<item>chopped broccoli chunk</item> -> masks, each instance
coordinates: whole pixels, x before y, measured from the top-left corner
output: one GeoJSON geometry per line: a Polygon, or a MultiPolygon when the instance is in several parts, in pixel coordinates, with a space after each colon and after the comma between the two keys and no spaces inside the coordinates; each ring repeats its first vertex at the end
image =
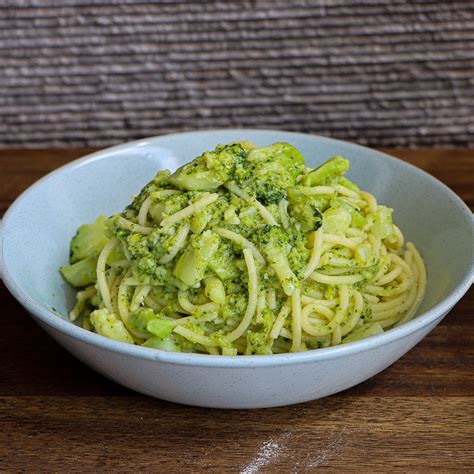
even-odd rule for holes
{"type": "Polygon", "coordinates": [[[174,270],[174,276],[189,286],[193,286],[197,284],[201,281],[210,262],[219,245],[219,236],[211,231],[206,231],[199,235],[193,235],[190,240],[190,244],[183,253],[179,259],[174,270]]]}
{"type": "Polygon", "coordinates": [[[149,333],[153,334],[153,335],[162,339],[167,338],[171,333],[173,331],[174,325],[172,321],[163,319],[152,319],[148,321],[148,322],[146,327],[149,333]]]}
{"type": "Polygon", "coordinates": [[[287,255],[289,250],[290,242],[289,236],[285,230],[279,226],[265,225],[257,229],[256,238],[264,253],[275,272],[282,286],[284,291],[287,295],[291,295],[299,287],[299,282],[289,265],[287,255]]]}
{"type": "Polygon", "coordinates": [[[346,199],[342,198],[332,198],[331,201],[331,207],[342,207],[346,209],[351,215],[351,225],[357,228],[361,228],[367,224],[367,220],[362,214],[359,209],[355,207],[353,203],[349,203],[346,199]]]}
{"type": "Polygon", "coordinates": [[[135,335],[142,338],[147,338],[151,336],[151,332],[147,330],[147,324],[152,320],[157,319],[157,316],[151,308],[147,308],[143,307],[133,312],[129,315],[128,323],[130,331],[135,335]]]}
{"type": "Polygon", "coordinates": [[[97,309],[90,314],[90,321],[96,332],[101,335],[118,341],[130,343],[134,342],[132,337],[121,320],[120,320],[112,313],[105,309],[97,309]]]}
{"type": "Polygon", "coordinates": [[[72,285],[76,287],[83,287],[95,283],[96,279],[96,275],[97,257],[94,256],[77,261],[71,265],[61,267],[60,271],[65,279],[72,285]]]}
{"type": "Polygon", "coordinates": [[[302,178],[301,183],[305,186],[313,186],[324,185],[330,180],[343,175],[349,168],[349,161],[340,156],[335,156],[330,159],[312,171],[302,178]]]}
{"type": "Polygon", "coordinates": [[[169,179],[171,183],[182,189],[189,190],[212,190],[217,188],[233,178],[238,168],[242,167],[246,156],[246,152],[241,144],[236,143],[228,145],[219,145],[212,151],[207,151],[197,158],[178,169],[169,179]]]}
{"type": "Polygon", "coordinates": [[[341,185],[355,192],[360,192],[359,188],[355,183],[344,176],[340,176],[334,180],[341,185]]]}
{"type": "Polygon", "coordinates": [[[79,227],[74,237],[72,238],[70,248],[70,263],[74,263],[80,260],[93,256],[97,256],[101,251],[107,242],[108,239],[105,233],[106,229],[106,218],[102,215],[97,218],[95,222],[91,224],[85,224],[79,227]]]}
{"type": "Polygon", "coordinates": [[[296,178],[304,169],[304,158],[298,150],[287,143],[276,143],[270,146],[254,148],[248,153],[247,160],[247,164],[248,172],[236,180],[237,184],[252,195],[254,195],[263,205],[276,204],[282,199],[286,197],[286,188],[296,184],[296,178]]]}
{"type": "Polygon", "coordinates": [[[290,213],[297,221],[301,225],[301,229],[306,232],[318,229],[322,223],[322,212],[329,207],[329,200],[327,197],[320,195],[312,195],[305,192],[306,187],[300,186],[295,186],[287,189],[290,206],[290,213]]]}
{"type": "Polygon", "coordinates": [[[373,224],[371,229],[373,234],[378,238],[383,239],[389,236],[393,232],[392,215],[392,209],[384,206],[379,205],[375,214],[373,224]]]}
{"type": "Polygon", "coordinates": [[[224,286],[222,282],[219,278],[213,277],[209,277],[205,279],[205,293],[208,298],[212,301],[218,304],[224,304],[226,300],[225,290],[224,286]]]}
{"type": "Polygon", "coordinates": [[[262,183],[257,187],[256,196],[259,201],[264,205],[277,204],[286,197],[286,193],[284,188],[275,187],[274,183],[270,181],[262,181],[262,183]]]}
{"type": "Polygon", "coordinates": [[[179,345],[176,340],[170,337],[165,339],[162,339],[158,337],[151,337],[145,341],[142,345],[149,348],[157,349],[169,352],[181,352],[181,349],[179,345]]]}
{"type": "Polygon", "coordinates": [[[274,162],[278,163],[285,172],[290,174],[294,180],[305,169],[305,163],[303,155],[293,146],[288,143],[281,142],[279,143],[275,143],[267,147],[257,147],[250,150],[247,158],[249,162],[258,163],[265,163],[274,162]]]}
{"type": "Polygon", "coordinates": [[[237,261],[237,256],[231,244],[221,239],[218,247],[215,253],[211,257],[209,263],[209,267],[221,280],[227,280],[235,278],[239,276],[241,272],[236,265],[237,261]]]}
{"type": "Polygon", "coordinates": [[[343,207],[332,207],[323,212],[323,228],[324,232],[332,233],[335,232],[343,232],[348,229],[351,223],[352,217],[351,213],[343,207]]]}

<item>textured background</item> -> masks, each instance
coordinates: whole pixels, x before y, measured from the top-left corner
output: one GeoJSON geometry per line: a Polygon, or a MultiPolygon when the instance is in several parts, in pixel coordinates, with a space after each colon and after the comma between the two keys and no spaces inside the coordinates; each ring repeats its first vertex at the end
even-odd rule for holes
{"type": "Polygon", "coordinates": [[[102,146],[140,137],[186,129],[238,126],[277,128],[325,134],[375,146],[474,146],[474,1],[312,0],[199,1],[77,0],[1,0],[0,5],[0,146],[102,146]]]}

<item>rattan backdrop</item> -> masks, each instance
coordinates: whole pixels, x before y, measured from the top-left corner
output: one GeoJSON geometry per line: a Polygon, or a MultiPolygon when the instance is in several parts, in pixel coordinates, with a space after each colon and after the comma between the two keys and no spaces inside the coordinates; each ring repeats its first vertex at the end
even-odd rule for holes
{"type": "Polygon", "coordinates": [[[0,146],[103,146],[135,138],[181,130],[223,127],[279,128],[329,135],[376,146],[474,146],[474,1],[312,0],[199,1],[71,0],[4,0],[0,2],[0,146]]]}

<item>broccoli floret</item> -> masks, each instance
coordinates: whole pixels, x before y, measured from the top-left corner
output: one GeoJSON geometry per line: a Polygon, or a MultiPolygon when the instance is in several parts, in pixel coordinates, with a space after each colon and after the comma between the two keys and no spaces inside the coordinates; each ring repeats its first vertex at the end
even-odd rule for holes
{"type": "Polygon", "coordinates": [[[169,320],[155,318],[157,319],[150,319],[146,326],[147,331],[157,337],[164,339],[170,336],[173,330],[174,326],[173,322],[169,320]]]}
{"type": "Polygon", "coordinates": [[[355,192],[360,192],[359,188],[355,183],[344,176],[339,177],[334,180],[339,184],[355,192]]]}
{"type": "Polygon", "coordinates": [[[108,240],[106,233],[106,218],[103,216],[99,216],[94,223],[81,225],[72,239],[70,246],[70,263],[74,263],[89,257],[98,256],[108,240]]]}
{"type": "Polygon", "coordinates": [[[97,256],[93,256],[76,262],[71,265],[61,267],[60,270],[63,276],[69,283],[75,287],[83,287],[95,283],[96,277],[97,256]]]}
{"type": "Polygon", "coordinates": [[[257,229],[256,236],[257,242],[260,246],[264,254],[277,275],[284,292],[288,295],[292,295],[295,290],[299,287],[299,282],[289,265],[287,256],[291,244],[289,234],[280,226],[265,225],[257,229]]]}
{"type": "Polygon", "coordinates": [[[375,214],[373,224],[371,230],[374,235],[379,238],[383,239],[389,236],[393,232],[392,215],[393,210],[385,206],[379,205],[375,214]]]}
{"type": "Polygon", "coordinates": [[[294,179],[305,169],[305,163],[303,155],[294,147],[288,143],[284,142],[276,143],[266,147],[257,147],[251,150],[248,155],[247,160],[252,163],[278,163],[282,169],[294,179]]]}
{"type": "Polygon", "coordinates": [[[246,152],[241,144],[235,143],[228,145],[219,145],[212,151],[207,151],[189,163],[179,168],[174,174],[170,176],[169,181],[176,186],[182,189],[189,190],[212,190],[233,179],[239,168],[242,169],[246,158],[246,152]]]}
{"type": "Polygon", "coordinates": [[[328,233],[339,232],[343,232],[347,230],[351,224],[352,216],[349,210],[344,207],[332,207],[323,212],[323,231],[328,233]]]}
{"type": "Polygon", "coordinates": [[[295,186],[287,189],[288,199],[290,204],[289,208],[290,214],[300,225],[302,230],[305,232],[316,230],[322,225],[322,212],[329,207],[329,199],[321,195],[311,195],[304,191],[308,189],[302,186],[295,186]]]}
{"type": "Polygon", "coordinates": [[[140,233],[121,229],[120,225],[116,224],[114,228],[114,233],[122,242],[124,249],[131,261],[133,274],[139,281],[148,284],[167,284],[170,282],[173,258],[169,257],[172,250],[183,229],[183,224],[175,226],[171,231],[158,227],[147,235],[140,233]],[[160,263],[161,259],[166,256],[169,258],[160,263]]]}
{"type": "Polygon", "coordinates": [[[267,334],[263,332],[256,332],[249,329],[246,334],[247,344],[246,354],[268,355],[272,353],[271,346],[273,342],[271,339],[269,339],[267,334]]]}
{"type": "Polygon", "coordinates": [[[155,286],[151,289],[149,294],[155,302],[159,302],[159,307],[156,307],[155,313],[157,310],[161,314],[167,316],[173,315],[178,312],[183,311],[177,299],[177,288],[171,284],[161,286],[155,286]]]}
{"type": "MultiPolygon", "coordinates": [[[[149,213],[155,223],[159,223],[162,219],[179,211],[190,203],[197,194],[193,192],[184,193],[186,192],[175,192],[175,194],[162,196],[158,198],[154,192],[150,196],[152,199],[152,203],[149,210],[149,213]]],[[[124,217],[128,218],[130,216],[124,215],[124,217]]]]}
{"type": "Polygon", "coordinates": [[[344,198],[332,198],[331,201],[331,207],[342,207],[349,211],[351,215],[351,225],[357,228],[363,228],[367,223],[366,219],[360,211],[359,213],[359,208],[349,201],[344,198]]]}
{"type": "Polygon", "coordinates": [[[255,196],[263,205],[276,204],[282,199],[286,197],[286,188],[295,185],[297,176],[305,169],[304,158],[299,151],[288,143],[276,143],[267,147],[257,147],[250,150],[247,157],[247,169],[245,175],[236,180],[237,184],[250,194],[255,196]]]}
{"type": "Polygon", "coordinates": [[[286,198],[286,192],[284,188],[278,187],[278,183],[274,183],[277,181],[276,177],[266,181],[263,181],[256,186],[256,196],[259,201],[264,205],[277,204],[282,200],[280,199],[286,198]]]}
{"type": "Polygon", "coordinates": [[[189,286],[193,286],[201,281],[210,262],[219,245],[219,236],[211,231],[206,231],[199,235],[193,235],[188,246],[180,257],[174,269],[174,276],[189,286]]]}
{"type": "Polygon", "coordinates": [[[329,181],[344,174],[349,168],[349,161],[340,156],[334,156],[302,178],[301,183],[305,186],[316,186],[325,184],[329,181]]]}
{"type": "Polygon", "coordinates": [[[146,340],[142,345],[149,348],[157,349],[169,352],[181,352],[181,348],[174,337],[172,336],[164,339],[157,337],[152,337],[146,340]]]}
{"type": "Polygon", "coordinates": [[[256,148],[255,144],[251,142],[242,140],[243,141],[237,141],[232,144],[237,144],[241,145],[244,150],[248,153],[251,149],[256,148]]]}
{"type": "Polygon", "coordinates": [[[165,240],[170,237],[160,231],[162,229],[158,229],[147,235],[139,233],[129,233],[124,240],[124,244],[129,254],[135,262],[139,262],[143,260],[149,259],[158,264],[158,260],[163,257],[166,252],[164,244],[165,240]]]}
{"type": "Polygon", "coordinates": [[[129,314],[128,322],[129,328],[132,333],[137,336],[145,339],[153,335],[147,329],[147,324],[151,321],[157,318],[157,316],[151,308],[142,307],[133,312],[129,314]]]}
{"type": "Polygon", "coordinates": [[[247,290],[245,286],[241,284],[241,282],[227,280],[225,283],[225,289],[227,297],[227,304],[223,306],[220,310],[223,318],[229,326],[234,326],[239,322],[245,312],[247,305],[247,290]]]}
{"type": "Polygon", "coordinates": [[[301,225],[301,229],[306,232],[313,230],[317,230],[321,226],[322,222],[322,215],[317,206],[316,207],[313,203],[309,203],[305,205],[299,204],[291,204],[291,213],[301,225]]]}
{"type": "Polygon", "coordinates": [[[236,265],[237,257],[231,244],[221,239],[218,248],[211,258],[209,264],[209,268],[216,273],[219,278],[223,280],[228,280],[239,276],[240,272],[236,265]]]}
{"type": "Polygon", "coordinates": [[[306,270],[306,267],[310,257],[310,252],[306,246],[307,241],[306,236],[298,236],[301,238],[297,238],[296,235],[293,239],[291,246],[291,249],[288,255],[288,261],[295,274],[298,278],[302,278],[306,270]]]}
{"type": "Polygon", "coordinates": [[[227,197],[220,192],[219,198],[217,200],[206,206],[199,212],[193,215],[190,220],[190,226],[191,232],[199,234],[203,232],[206,228],[211,228],[220,224],[224,217],[224,212],[228,209],[229,203],[227,197]]]}
{"type": "Polygon", "coordinates": [[[100,309],[93,311],[90,315],[90,321],[96,332],[101,335],[115,340],[133,344],[134,342],[132,337],[121,320],[118,319],[114,313],[110,313],[107,309],[100,309]]]}

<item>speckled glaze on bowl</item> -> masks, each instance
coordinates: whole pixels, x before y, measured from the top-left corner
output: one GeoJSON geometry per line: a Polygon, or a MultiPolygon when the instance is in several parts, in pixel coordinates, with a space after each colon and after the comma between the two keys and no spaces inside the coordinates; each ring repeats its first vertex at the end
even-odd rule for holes
{"type": "Polygon", "coordinates": [[[71,163],[46,176],[31,187],[14,202],[4,217],[0,245],[3,280],[13,295],[54,339],[83,362],[110,379],[144,394],[184,404],[224,408],[250,408],[286,405],[320,398],[354,386],[388,367],[416,344],[437,325],[472,284],[473,266],[473,225],[471,212],[450,189],[423,171],[385,154],[353,144],[327,138],[288,132],[240,129],[183,133],[147,139],[110,148],[71,163]],[[121,210],[135,193],[160,169],[167,168],[171,170],[217,144],[246,139],[262,146],[286,140],[301,150],[310,166],[315,166],[337,153],[352,160],[349,176],[381,202],[395,209],[394,218],[408,239],[415,242],[426,262],[428,275],[427,293],[418,315],[413,321],[380,335],[350,344],[307,352],[278,355],[229,357],[164,352],[114,341],[82,329],[55,314],[52,307],[65,316],[73,304],[74,292],[60,277],[58,267],[67,261],[69,242],[80,224],[94,220],[98,214],[109,214],[121,210]]]}

